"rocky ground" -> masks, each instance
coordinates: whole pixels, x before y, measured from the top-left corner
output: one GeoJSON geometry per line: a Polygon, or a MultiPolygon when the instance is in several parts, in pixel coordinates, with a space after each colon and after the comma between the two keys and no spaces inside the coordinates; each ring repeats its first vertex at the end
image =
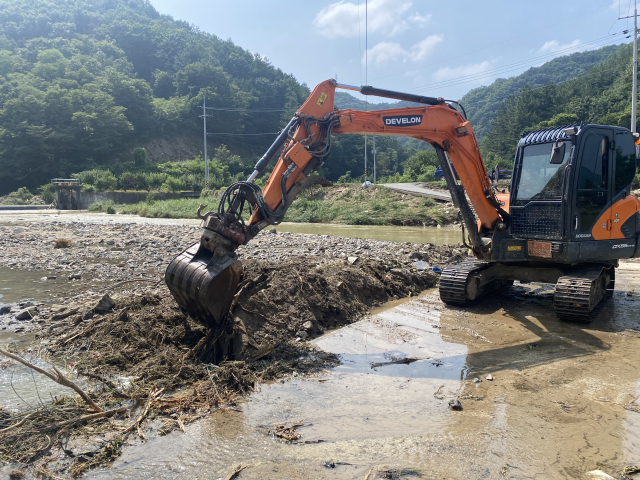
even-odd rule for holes
{"type": "MultiPolygon", "coordinates": [[[[48,224],[26,223],[16,226],[0,226],[0,267],[34,270],[42,273],[41,282],[64,279],[68,280],[70,295],[42,304],[37,308],[45,311],[56,304],[67,301],[73,294],[94,295],[106,289],[110,290],[161,283],[166,266],[172,258],[199,239],[201,230],[196,226],[120,224],[111,225],[76,222],[53,222],[48,224]]],[[[434,266],[439,267],[458,262],[468,255],[462,246],[438,246],[430,244],[417,244],[337,237],[263,231],[252,243],[239,249],[238,254],[245,261],[260,260],[278,263],[290,258],[307,259],[315,265],[335,260],[344,260],[346,266],[366,260],[386,264],[391,268],[400,268],[412,273],[434,266]]],[[[23,302],[9,305],[0,303],[0,330],[32,331],[37,325],[26,317],[17,323],[15,316],[21,309],[37,306],[26,297],[23,302]]],[[[301,268],[305,268],[305,262],[301,261],[301,268]]]]}

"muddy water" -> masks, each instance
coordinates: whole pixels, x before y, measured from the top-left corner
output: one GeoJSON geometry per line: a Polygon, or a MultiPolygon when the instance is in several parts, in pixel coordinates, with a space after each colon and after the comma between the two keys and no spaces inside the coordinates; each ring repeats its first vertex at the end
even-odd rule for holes
{"type": "Polygon", "coordinates": [[[46,301],[47,299],[67,294],[74,286],[67,278],[68,274],[63,274],[41,270],[34,270],[32,271],[0,267],[0,304],[7,303],[15,303],[29,298],[41,301],[46,301]],[[43,278],[48,276],[48,280],[43,278]]]}
{"type": "Polygon", "coordinates": [[[423,243],[431,243],[439,245],[460,243],[462,236],[460,228],[450,227],[443,228],[429,227],[374,226],[338,225],[333,224],[289,223],[285,222],[278,226],[276,230],[285,232],[337,236],[356,238],[364,238],[400,242],[423,243]]]}
{"type": "MultiPolygon", "coordinates": [[[[401,242],[443,244],[456,244],[461,242],[461,230],[457,227],[445,227],[441,228],[431,227],[373,226],[364,226],[285,222],[276,227],[278,231],[296,233],[327,235],[401,242]]],[[[31,222],[61,222],[65,223],[80,222],[87,222],[97,224],[121,224],[184,225],[198,226],[202,221],[195,219],[176,219],[146,218],[133,215],[109,215],[102,213],[65,211],[61,213],[56,211],[45,212],[41,211],[19,212],[6,212],[0,212],[0,225],[15,225],[26,221],[31,222]]]]}
{"type": "Polygon", "coordinates": [[[237,479],[363,479],[371,468],[414,469],[427,478],[484,478],[543,479],[585,478],[585,472],[599,468],[614,476],[627,464],[640,464],[640,414],[623,408],[640,395],[640,294],[640,264],[624,263],[619,270],[616,296],[604,305],[593,324],[581,325],[558,322],[553,314],[552,290],[549,286],[517,284],[507,292],[466,310],[444,308],[433,291],[347,327],[328,333],[315,342],[323,349],[341,354],[344,364],[316,378],[303,379],[293,376],[286,382],[263,386],[236,410],[222,410],[188,427],[185,434],[176,432],[127,449],[111,470],[92,475],[107,478],[220,478],[231,465],[240,462],[248,466],[237,479]],[[323,442],[300,445],[285,444],[267,434],[266,424],[302,420],[308,425],[298,430],[304,441],[323,442]],[[463,411],[451,411],[446,404],[456,396],[463,404],[463,411]],[[386,363],[404,357],[421,358],[408,365],[386,363]],[[325,468],[325,462],[334,462],[335,468],[325,468]]]}

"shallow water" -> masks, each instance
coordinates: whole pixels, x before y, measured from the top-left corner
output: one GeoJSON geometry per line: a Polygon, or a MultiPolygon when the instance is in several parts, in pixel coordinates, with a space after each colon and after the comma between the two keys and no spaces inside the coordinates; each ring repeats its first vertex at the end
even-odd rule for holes
{"type": "Polygon", "coordinates": [[[34,270],[30,271],[5,267],[0,267],[0,304],[7,303],[13,303],[28,299],[35,299],[38,301],[43,301],[66,294],[74,288],[74,283],[68,280],[69,272],[56,273],[43,270],[34,270]],[[43,280],[46,276],[56,276],[56,278],[43,280]]]}
{"type": "MultiPolygon", "coordinates": [[[[6,408],[13,410],[34,408],[51,402],[54,396],[73,393],[69,388],[65,388],[46,377],[14,361],[9,361],[5,356],[0,356],[0,408],[6,408]]],[[[9,345],[13,346],[16,350],[20,350],[34,343],[34,336],[27,334],[0,333],[0,347],[5,349],[9,345]]],[[[46,368],[50,366],[37,356],[35,351],[22,356],[27,360],[42,368],[46,368]]],[[[60,369],[65,366],[57,364],[60,369]]]]}
{"type": "Polygon", "coordinates": [[[640,394],[640,303],[637,290],[640,264],[623,265],[618,272],[618,291],[590,326],[562,323],[555,319],[549,285],[521,285],[467,310],[443,308],[434,291],[392,307],[354,324],[328,333],[316,340],[318,347],[341,355],[343,364],[312,379],[293,377],[286,381],[262,386],[236,409],[220,410],[180,431],[127,449],[111,469],[89,475],[106,478],[222,478],[229,467],[239,462],[248,466],[237,479],[363,479],[371,468],[409,468],[421,472],[424,478],[584,478],[584,472],[599,468],[613,475],[627,464],[637,464],[640,459],[640,414],[622,408],[640,394]],[[268,425],[300,420],[307,426],[298,429],[303,441],[320,443],[288,444],[268,436],[268,425]],[[405,357],[421,358],[410,364],[371,365],[405,357]],[[447,408],[449,399],[460,398],[464,410],[458,413],[447,408]],[[325,462],[336,462],[335,468],[325,468],[325,462]],[[484,378],[491,372],[494,381],[484,378]]]}
{"type": "Polygon", "coordinates": [[[460,228],[450,227],[439,228],[435,227],[414,227],[392,226],[366,226],[304,223],[289,223],[285,222],[276,227],[278,231],[294,233],[339,236],[355,238],[363,238],[396,242],[429,243],[440,245],[461,243],[462,236],[460,228]]]}
{"type": "MultiPolygon", "coordinates": [[[[284,222],[275,228],[282,232],[327,235],[401,242],[442,244],[457,244],[461,242],[462,235],[460,227],[414,227],[392,226],[366,226],[284,222]]],[[[184,225],[199,226],[202,221],[195,219],[177,219],[147,218],[134,215],[109,215],[102,213],[65,211],[61,213],[36,211],[24,212],[8,212],[0,212],[0,225],[14,225],[25,221],[34,222],[61,222],[65,223],[80,222],[87,222],[99,224],[121,224],[126,223],[160,225],[184,225]]]]}

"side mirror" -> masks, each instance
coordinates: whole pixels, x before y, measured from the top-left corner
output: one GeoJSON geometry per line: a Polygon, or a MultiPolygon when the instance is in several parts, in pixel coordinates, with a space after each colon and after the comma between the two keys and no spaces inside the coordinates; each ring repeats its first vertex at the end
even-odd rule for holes
{"type": "Polygon", "coordinates": [[[563,162],[566,148],[566,144],[564,141],[558,140],[553,145],[550,157],[549,164],[562,164],[563,162]]]}

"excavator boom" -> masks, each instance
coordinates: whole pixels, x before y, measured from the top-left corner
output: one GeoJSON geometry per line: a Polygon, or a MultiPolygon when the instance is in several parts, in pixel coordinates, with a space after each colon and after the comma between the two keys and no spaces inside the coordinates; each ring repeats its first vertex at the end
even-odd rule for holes
{"type": "Polygon", "coordinates": [[[201,240],[173,260],[167,269],[165,279],[174,298],[191,315],[213,327],[220,326],[231,304],[241,277],[241,265],[234,252],[238,246],[247,243],[267,226],[280,224],[290,204],[303,189],[316,183],[328,183],[323,178],[309,175],[319,169],[330,155],[332,134],[368,134],[412,137],[430,143],[436,150],[456,206],[461,210],[470,246],[477,257],[482,258],[490,251],[491,233],[507,220],[508,214],[500,207],[484,165],[473,129],[463,114],[441,98],[426,97],[366,87],[341,86],[334,80],[328,80],[316,86],[310,95],[262,158],[257,163],[248,181],[235,183],[225,191],[217,210],[201,215],[202,206],[198,213],[203,220],[203,234],[201,240]],[[420,106],[376,111],[341,110],[334,107],[335,88],[355,89],[366,95],[374,95],[415,102],[420,106]],[[259,189],[253,182],[279,151],[279,158],[263,190],[259,189]],[[457,186],[450,165],[455,168],[462,184],[457,186]],[[246,223],[242,213],[248,206],[250,218],[246,223]],[[473,211],[467,200],[467,195],[473,206],[473,211]]]}

